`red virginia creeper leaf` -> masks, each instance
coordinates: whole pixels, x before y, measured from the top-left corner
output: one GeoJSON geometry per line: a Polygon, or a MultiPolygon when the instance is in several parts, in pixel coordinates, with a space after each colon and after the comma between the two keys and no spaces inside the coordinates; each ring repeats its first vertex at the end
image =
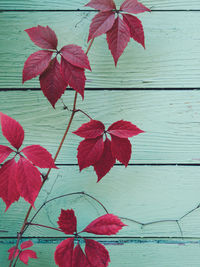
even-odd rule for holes
{"type": "Polygon", "coordinates": [[[68,238],[60,243],[56,248],[55,254],[54,255],[55,263],[60,267],[71,267],[72,265],[73,250],[74,244],[74,238],[68,238]]]}
{"type": "Polygon", "coordinates": [[[11,145],[17,149],[19,149],[24,139],[24,131],[22,127],[17,121],[10,117],[5,114],[1,113],[0,114],[0,118],[1,122],[2,132],[5,138],[9,141],[11,145]]]}
{"type": "Polygon", "coordinates": [[[24,264],[28,264],[29,258],[32,258],[37,259],[37,257],[36,252],[35,252],[32,250],[25,250],[21,252],[19,256],[19,258],[24,264]]]}
{"type": "Polygon", "coordinates": [[[5,212],[8,209],[13,202],[18,201],[18,200],[20,196],[17,188],[16,181],[17,163],[16,163],[14,158],[10,160],[9,160],[3,164],[3,165],[0,169],[0,196],[6,204],[6,208],[5,212]]]}
{"type": "Polygon", "coordinates": [[[21,248],[22,250],[30,247],[33,246],[33,242],[31,240],[27,240],[29,241],[26,241],[21,244],[21,248]]]}
{"type": "Polygon", "coordinates": [[[57,168],[51,155],[47,150],[39,145],[30,145],[32,146],[28,146],[24,148],[23,148],[21,152],[23,152],[28,159],[29,160],[35,165],[41,168],[57,168]]]}
{"type": "Polygon", "coordinates": [[[22,157],[21,156],[17,164],[18,165],[17,172],[17,178],[16,176],[17,181],[17,185],[20,195],[33,206],[36,198],[38,194],[41,187],[42,182],[41,181],[40,173],[37,168],[32,165],[28,160],[22,157]]]}
{"type": "Polygon", "coordinates": [[[107,33],[107,40],[108,46],[110,50],[115,62],[115,66],[116,66],[119,58],[123,52],[127,45],[130,39],[130,32],[128,27],[126,23],[119,17],[117,17],[113,26],[107,33]]]}
{"type": "Polygon", "coordinates": [[[90,26],[89,34],[88,38],[88,42],[92,39],[96,37],[100,36],[100,35],[105,33],[111,29],[114,23],[115,19],[115,13],[111,11],[106,11],[108,12],[100,12],[93,18],[91,23],[90,26]]]}
{"type": "Polygon", "coordinates": [[[74,250],[73,255],[72,267],[91,267],[90,263],[88,261],[86,256],[83,252],[79,244],[78,243],[74,250]]]}
{"type": "Polygon", "coordinates": [[[131,145],[130,141],[126,138],[120,138],[116,136],[112,135],[111,136],[111,150],[114,157],[123,164],[127,167],[128,164],[131,157],[131,145]]]}
{"type": "Polygon", "coordinates": [[[76,45],[67,45],[63,47],[62,48],[60,51],[61,55],[65,58],[64,59],[73,65],[80,68],[85,68],[91,70],[90,64],[87,56],[84,52],[82,48],[80,46],[76,45]]]}
{"type": "Polygon", "coordinates": [[[104,246],[98,242],[90,239],[85,239],[86,244],[85,248],[85,252],[87,257],[89,261],[92,266],[93,267],[107,267],[110,261],[109,253],[108,252],[104,246]]]}
{"type": "Polygon", "coordinates": [[[80,171],[85,168],[90,166],[96,164],[100,158],[103,152],[104,148],[103,136],[101,136],[94,139],[86,139],[81,142],[80,143],[78,147],[78,153],[77,155],[80,171]]]}
{"type": "Polygon", "coordinates": [[[86,232],[95,234],[100,235],[111,235],[115,234],[125,226],[126,226],[118,217],[112,214],[106,214],[96,219],[89,224],[82,232],[86,232]]]}
{"type": "Polygon", "coordinates": [[[58,224],[60,229],[66,234],[74,234],[77,230],[77,220],[73,210],[63,210],[62,208],[60,216],[58,219],[58,224]]]}
{"type": "Polygon", "coordinates": [[[62,57],[61,58],[61,71],[63,78],[66,82],[70,86],[78,93],[82,96],[82,99],[84,99],[84,91],[86,78],[85,76],[84,69],[82,68],[76,67],[68,62],[62,57]]]}
{"type": "Polygon", "coordinates": [[[120,8],[120,10],[125,12],[132,13],[136,14],[148,11],[150,12],[151,10],[149,9],[141,3],[136,0],[125,0],[122,4],[120,8]]]}
{"type": "Polygon", "coordinates": [[[145,48],[145,40],[143,28],[141,21],[136,17],[131,15],[125,14],[123,14],[123,17],[124,21],[128,26],[130,31],[130,35],[133,39],[139,43],[145,48]]]}
{"type": "Polygon", "coordinates": [[[110,11],[117,8],[116,7],[116,6],[113,0],[92,0],[87,4],[84,6],[88,6],[95,9],[102,11],[110,11]]]}
{"type": "Polygon", "coordinates": [[[13,257],[14,252],[15,252],[15,254],[14,258],[16,258],[18,255],[20,251],[18,248],[16,251],[16,253],[15,250],[16,247],[14,247],[16,246],[12,247],[8,250],[9,254],[8,260],[11,260],[13,257]]]}
{"type": "Polygon", "coordinates": [[[99,121],[95,120],[90,120],[90,122],[82,124],[82,126],[80,128],[73,132],[75,134],[81,137],[88,139],[95,138],[102,135],[104,133],[105,129],[105,127],[103,123],[99,121]]]}
{"type": "Polygon", "coordinates": [[[95,165],[94,163],[94,169],[98,177],[98,182],[107,174],[114,165],[116,161],[116,160],[113,156],[111,150],[111,142],[107,137],[104,143],[104,149],[101,157],[95,165]]]}
{"type": "Polygon", "coordinates": [[[43,72],[45,71],[45,70],[48,66],[51,59],[53,53],[52,51],[40,50],[30,55],[26,61],[25,62],[23,70],[23,83],[26,81],[31,79],[39,75],[43,72]]]}
{"type": "Polygon", "coordinates": [[[14,152],[12,149],[6,146],[2,145],[0,145],[0,163],[1,163],[13,152],[14,152]]]}
{"type": "Polygon", "coordinates": [[[41,88],[44,94],[47,98],[53,107],[55,107],[55,104],[64,92],[66,88],[67,84],[63,79],[63,78],[60,71],[60,65],[57,59],[55,58],[51,60],[48,67],[40,76],[40,82],[41,88]]]}
{"type": "Polygon", "coordinates": [[[47,26],[45,27],[39,25],[36,27],[30,28],[25,30],[29,36],[32,41],[38,46],[44,49],[52,49],[56,50],[58,41],[55,33],[52,29],[47,26]]]}
{"type": "Polygon", "coordinates": [[[121,120],[114,123],[108,128],[107,132],[118,137],[122,138],[126,138],[138,135],[139,134],[145,132],[141,130],[135,125],[130,122],[122,120],[121,120]]]}

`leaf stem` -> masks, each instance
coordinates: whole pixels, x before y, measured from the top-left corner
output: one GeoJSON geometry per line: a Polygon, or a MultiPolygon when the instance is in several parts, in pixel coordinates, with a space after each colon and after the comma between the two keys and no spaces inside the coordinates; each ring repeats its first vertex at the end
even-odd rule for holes
{"type": "MultiPolygon", "coordinates": [[[[74,116],[76,112],[76,106],[78,93],[76,92],[75,94],[73,106],[73,110],[71,116],[64,134],[62,139],[60,143],[54,158],[54,162],[55,162],[59,154],[65,140],[68,133],[73,120],[74,116]]],[[[26,226],[27,226],[28,219],[30,215],[32,208],[32,206],[30,206],[25,217],[23,224],[20,231],[17,236],[17,240],[15,250],[13,254],[13,256],[9,264],[9,267],[12,267],[13,262],[15,253],[17,251],[19,244],[21,238],[23,234],[27,228],[26,226]]],[[[39,192],[40,192],[51,171],[51,168],[50,168],[44,178],[40,189],[39,192]]],[[[93,43],[94,39],[92,39],[87,49],[86,54],[87,55],[90,50],[93,43]]],[[[14,263],[16,266],[17,261],[16,259],[16,262],[14,263]]]]}
{"type": "Polygon", "coordinates": [[[29,222],[27,222],[27,225],[30,225],[37,226],[50,229],[55,230],[61,232],[63,231],[57,228],[52,227],[40,224],[36,224],[29,222]]]}
{"type": "Polygon", "coordinates": [[[80,112],[84,114],[86,116],[91,120],[93,120],[92,117],[90,117],[87,113],[80,109],[76,109],[75,112],[80,112]]]}

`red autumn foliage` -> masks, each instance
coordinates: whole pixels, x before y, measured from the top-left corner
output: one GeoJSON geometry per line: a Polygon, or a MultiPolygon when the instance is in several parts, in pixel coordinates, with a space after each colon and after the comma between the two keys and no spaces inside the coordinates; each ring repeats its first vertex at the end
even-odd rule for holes
{"type": "Polygon", "coordinates": [[[26,241],[21,244],[21,249],[16,249],[16,247],[15,246],[10,248],[8,251],[9,252],[9,256],[8,259],[11,260],[12,258],[16,258],[19,254],[19,258],[21,262],[22,261],[24,264],[28,264],[29,258],[32,258],[37,259],[37,257],[36,252],[35,252],[32,250],[26,249],[28,248],[32,246],[33,246],[33,242],[29,240],[30,241],[26,241]],[[12,254],[16,253],[15,254],[15,255],[12,254]]]}
{"type": "Polygon", "coordinates": [[[127,166],[131,156],[131,144],[128,138],[135,136],[143,132],[135,125],[130,122],[122,120],[118,121],[114,123],[105,132],[105,127],[103,123],[95,120],[91,120],[90,122],[83,124],[80,128],[73,132],[75,134],[81,137],[86,138],[78,145],[78,153],[77,155],[80,171],[86,167],[93,166],[96,173],[98,177],[99,182],[113,166],[117,160],[126,166],[127,166]],[[111,135],[111,141],[108,139],[107,134],[111,135]],[[105,141],[102,140],[105,134],[105,141]]]}
{"type": "Polygon", "coordinates": [[[89,32],[88,41],[101,35],[105,33],[107,36],[107,40],[108,46],[110,50],[116,65],[120,56],[121,56],[129,41],[131,37],[145,48],[145,44],[143,27],[141,21],[136,17],[132,15],[128,14],[124,14],[124,12],[136,14],[145,12],[150,10],[141,3],[136,0],[125,0],[121,5],[119,10],[116,9],[116,6],[113,0],[91,0],[86,6],[99,10],[99,13],[93,18],[91,23],[89,32]],[[123,20],[120,18],[119,14],[122,14],[123,20]],[[115,18],[116,13],[117,17],[115,18]]]}
{"type": "Polygon", "coordinates": [[[54,108],[56,103],[63,93],[64,93],[67,86],[70,86],[76,91],[84,98],[84,91],[86,78],[85,75],[85,69],[91,70],[88,58],[80,46],[74,45],[67,45],[63,47],[59,50],[57,50],[57,43],[58,45],[57,37],[55,33],[52,29],[47,26],[45,27],[38,25],[39,26],[25,30],[31,39],[36,45],[46,50],[41,50],[31,54],[25,62],[23,72],[23,83],[28,80],[34,78],[39,75],[40,85],[43,92],[45,96],[54,108]],[[62,56],[61,57],[61,64],[57,59],[58,55],[62,56]],[[53,54],[55,57],[52,58],[53,54]]]}
{"type": "MultiPolygon", "coordinates": [[[[78,243],[74,249],[74,238],[68,238],[60,243],[56,248],[55,255],[54,253],[55,263],[60,267],[92,267],[96,266],[101,267],[107,267],[110,261],[109,254],[107,250],[103,245],[96,241],[90,239],[84,238],[85,242],[85,254],[78,243]]],[[[69,234],[73,234],[80,237],[80,233],[85,232],[101,235],[109,235],[116,234],[125,226],[120,219],[116,216],[112,214],[107,214],[100,217],[91,222],[86,228],[79,233],[77,233],[77,220],[73,210],[61,210],[61,213],[58,222],[59,227],[64,233],[69,234]]]]}
{"type": "Polygon", "coordinates": [[[4,136],[10,143],[13,147],[13,149],[9,148],[10,147],[0,145],[0,163],[4,163],[0,170],[0,196],[6,204],[6,211],[14,201],[18,201],[19,197],[21,196],[33,206],[42,184],[41,175],[39,171],[35,166],[42,168],[57,168],[51,155],[46,149],[38,145],[31,145],[19,150],[22,145],[24,138],[24,131],[21,125],[17,121],[10,117],[0,112],[0,120],[1,124],[2,132],[4,136]],[[14,154],[13,158],[8,160],[4,162],[11,153],[15,153],[14,154]],[[20,160],[16,161],[16,158],[17,154],[20,160]]]}

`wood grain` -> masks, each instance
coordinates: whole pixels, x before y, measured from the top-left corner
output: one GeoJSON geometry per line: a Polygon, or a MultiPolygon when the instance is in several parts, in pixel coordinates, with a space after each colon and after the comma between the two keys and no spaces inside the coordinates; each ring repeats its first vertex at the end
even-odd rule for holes
{"type": "MultiPolygon", "coordinates": [[[[72,166],[66,167],[62,166],[57,170],[53,170],[48,180],[38,198],[35,204],[37,210],[46,200],[62,195],[70,193],[83,191],[100,200],[110,213],[144,223],[148,223],[157,220],[177,220],[198,205],[200,201],[199,197],[200,183],[199,175],[200,167],[185,167],[167,166],[163,167],[147,166],[129,166],[126,168],[120,166],[116,166],[103,178],[101,182],[96,183],[96,176],[91,167],[80,173],[77,166],[72,166]]],[[[60,213],[61,209],[74,209],[77,216],[78,224],[78,231],[82,230],[94,219],[104,214],[104,209],[97,203],[88,197],[83,195],[74,195],[55,200],[45,205],[34,221],[34,223],[57,227],[57,219],[60,213]]],[[[124,227],[117,236],[130,237],[183,237],[194,237],[199,238],[200,234],[199,221],[200,211],[199,209],[179,221],[182,231],[182,235],[176,222],[166,222],[148,225],[143,227],[138,224],[125,219],[124,222],[129,227],[124,227]]],[[[18,203],[14,203],[5,214],[3,211],[6,205],[0,199],[0,230],[9,231],[6,233],[0,233],[0,237],[7,236],[15,237],[19,230],[29,205],[22,198],[18,203]]],[[[24,235],[37,237],[43,236],[63,236],[62,233],[40,227],[31,226],[24,235]]],[[[33,210],[32,215],[36,212],[33,210]]]]}
{"type": "MultiPolygon", "coordinates": [[[[141,14],[140,18],[142,19],[144,27],[146,39],[146,51],[132,39],[119,61],[119,66],[115,69],[113,60],[106,44],[105,35],[96,38],[94,45],[89,54],[89,58],[92,66],[92,73],[87,72],[87,82],[86,87],[92,88],[96,87],[101,88],[167,88],[199,88],[200,82],[200,62],[199,37],[200,21],[198,12],[155,12],[150,14],[141,14]]],[[[59,47],[66,44],[73,43],[80,45],[86,50],[89,25],[94,14],[90,12],[57,12],[53,13],[47,12],[35,12],[30,13],[22,12],[1,13],[0,22],[1,26],[0,31],[0,44],[1,48],[0,55],[1,62],[0,69],[0,88],[39,88],[38,78],[29,81],[22,85],[21,80],[21,75],[24,62],[31,53],[37,51],[37,47],[32,44],[24,30],[39,24],[44,25],[48,25],[56,31],[59,41],[59,47]]]]}
{"type": "MultiPolygon", "coordinates": [[[[200,164],[200,143],[199,145],[200,133],[199,125],[200,117],[200,91],[122,91],[86,91],[84,102],[79,98],[77,107],[88,113],[92,118],[104,122],[107,127],[116,121],[122,119],[130,121],[135,124],[146,132],[130,139],[132,143],[133,149],[131,163],[146,163],[150,164],[155,163],[187,163],[191,164],[195,163],[200,164]]],[[[59,101],[54,110],[43,95],[41,91],[12,91],[6,92],[2,91],[0,94],[0,103],[1,111],[18,120],[23,126],[26,132],[24,145],[39,144],[45,147],[54,155],[55,155],[58,144],[65,130],[66,124],[70,116],[70,112],[63,109],[62,103],[59,101]]],[[[82,138],[70,133],[66,141],[57,161],[58,164],[76,164],[77,147],[82,138]]],[[[72,125],[71,132],[79,128],[83,123],[88,122],[88,118],[78,112],[72,125]]],[[[66,91],[62,101],[71,109],[74,95],[74,91],[66,91]]],[[[7,141],[0,133],[0,144],[8,145],[7,141]]]]}
{"type": "MultiPolygon", "coordinates": [[[[85,1],[76,0],[70,1],[60,0],[45,0],[41,1],[37,0],[28,0],[30,1],[22,0],[11,0],[7,1],[5,0],[1,0],[0,7],[0,9],[5,10],[23,10],[21,9],[30,10],[63,10],[67,10],[88,9],[88,7],[84,7],[85,4],[89,2],[90,1],[85,0],[85,1]]],[[[153,10],[164,10],[168,9],[172,10],[176,9],[180,10],[184,9],[191,10],[191,9],[196,10],[200,10],[200,4],[198,0],[193,0],[189,1],[185,0],[179,0],[175,1],[171,0],[142,0],[141,2],[153,10]]],[[[124,0],[114,0],[118,8],[123,1],[124,0]]]]}

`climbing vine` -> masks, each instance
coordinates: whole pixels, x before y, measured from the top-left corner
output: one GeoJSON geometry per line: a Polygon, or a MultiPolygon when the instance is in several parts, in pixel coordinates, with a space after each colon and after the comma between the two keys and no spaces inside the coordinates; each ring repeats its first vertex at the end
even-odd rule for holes
{"type": "Polygon", "coordinates": [[[88,54],[95,38],[105,33],[107,42],[116,66],[119,59],[131,38],[145,47],[145,41],[142,23],[134,14],[151,11],[137,0],[125,0],[118,10],[113,0],[92,0],[86,5],[99,11],[92,20],[89,31],[88,39],[89,45],[85,53],[80,46],[73,44],[67,44],[59,49],[56,33],[48,26],[36,26],[25,30],[32,42],[42,49],[31,54],[25,62],[23,70],[23,83],[38,76],[43,94],[55,109],[57,102],[65,92],[68,86],[75,90],[75,94],[70,118],[54,158],[45,148],[39,145],[30,145],[20,150],[25,136],[25,131],[19,122],[5,114],[0,113],[0,120],[2,133],[12,147],[0,145],[0,161],[2,165],[0,169],[0,196],[6,204],[6,210],[21,197],[30,204],[22,226],[18,233],[16,245],[9,249],[9,267],[16,266],[19,260],[28,265],[29,258],[37,258],[36,253],[28,248],[34,246],[31,240],[20,243],[21,239],[29,226],[33,225],[53,229],[72,236],[62,241],[57,247],[54,255],[55,263],[60,267],[107,267],[110,261],[109,253],[105,247],[96,241],[84,237],[81,233],[92,233],[98,235],[113,235],[126,226],[119,217],[108,212],[101,202],[84,192],[75,192],[70,194],[84,194],[100,204],[104,209],[106,214],[92,221],[86,228],[79,232],[77,230],[77,219],[73,210],[62,210],[58,222],[58,228],[53,228],[46,225],[33,224],[33,220],[43,206],[37,210],[31,220],[30,215],[35,202],[52,169],[57,169],[56,161],[77,112],[82,112],[90,121],[84,123],[73,133],[83,138],[78,147],[77,159],[80,171],[92,165],[98,177],[98,182],[109,172],[117,160],[127,167],[131,157],[132,149],[129,138],[145,132],[131,122],[126,121],[120,118],[106,129],[103,123],[92,118],[85,112],[77,108],[77,100],[79,93],[84,101],[84,92],[86,79],[85,69],[91,70],[88,54]],[[47,174],[41,173],[40,168],[48,168],[47,174]],[[83,250],[79,243],[80,240],[84,240],[85,246],[83,250]]]}

